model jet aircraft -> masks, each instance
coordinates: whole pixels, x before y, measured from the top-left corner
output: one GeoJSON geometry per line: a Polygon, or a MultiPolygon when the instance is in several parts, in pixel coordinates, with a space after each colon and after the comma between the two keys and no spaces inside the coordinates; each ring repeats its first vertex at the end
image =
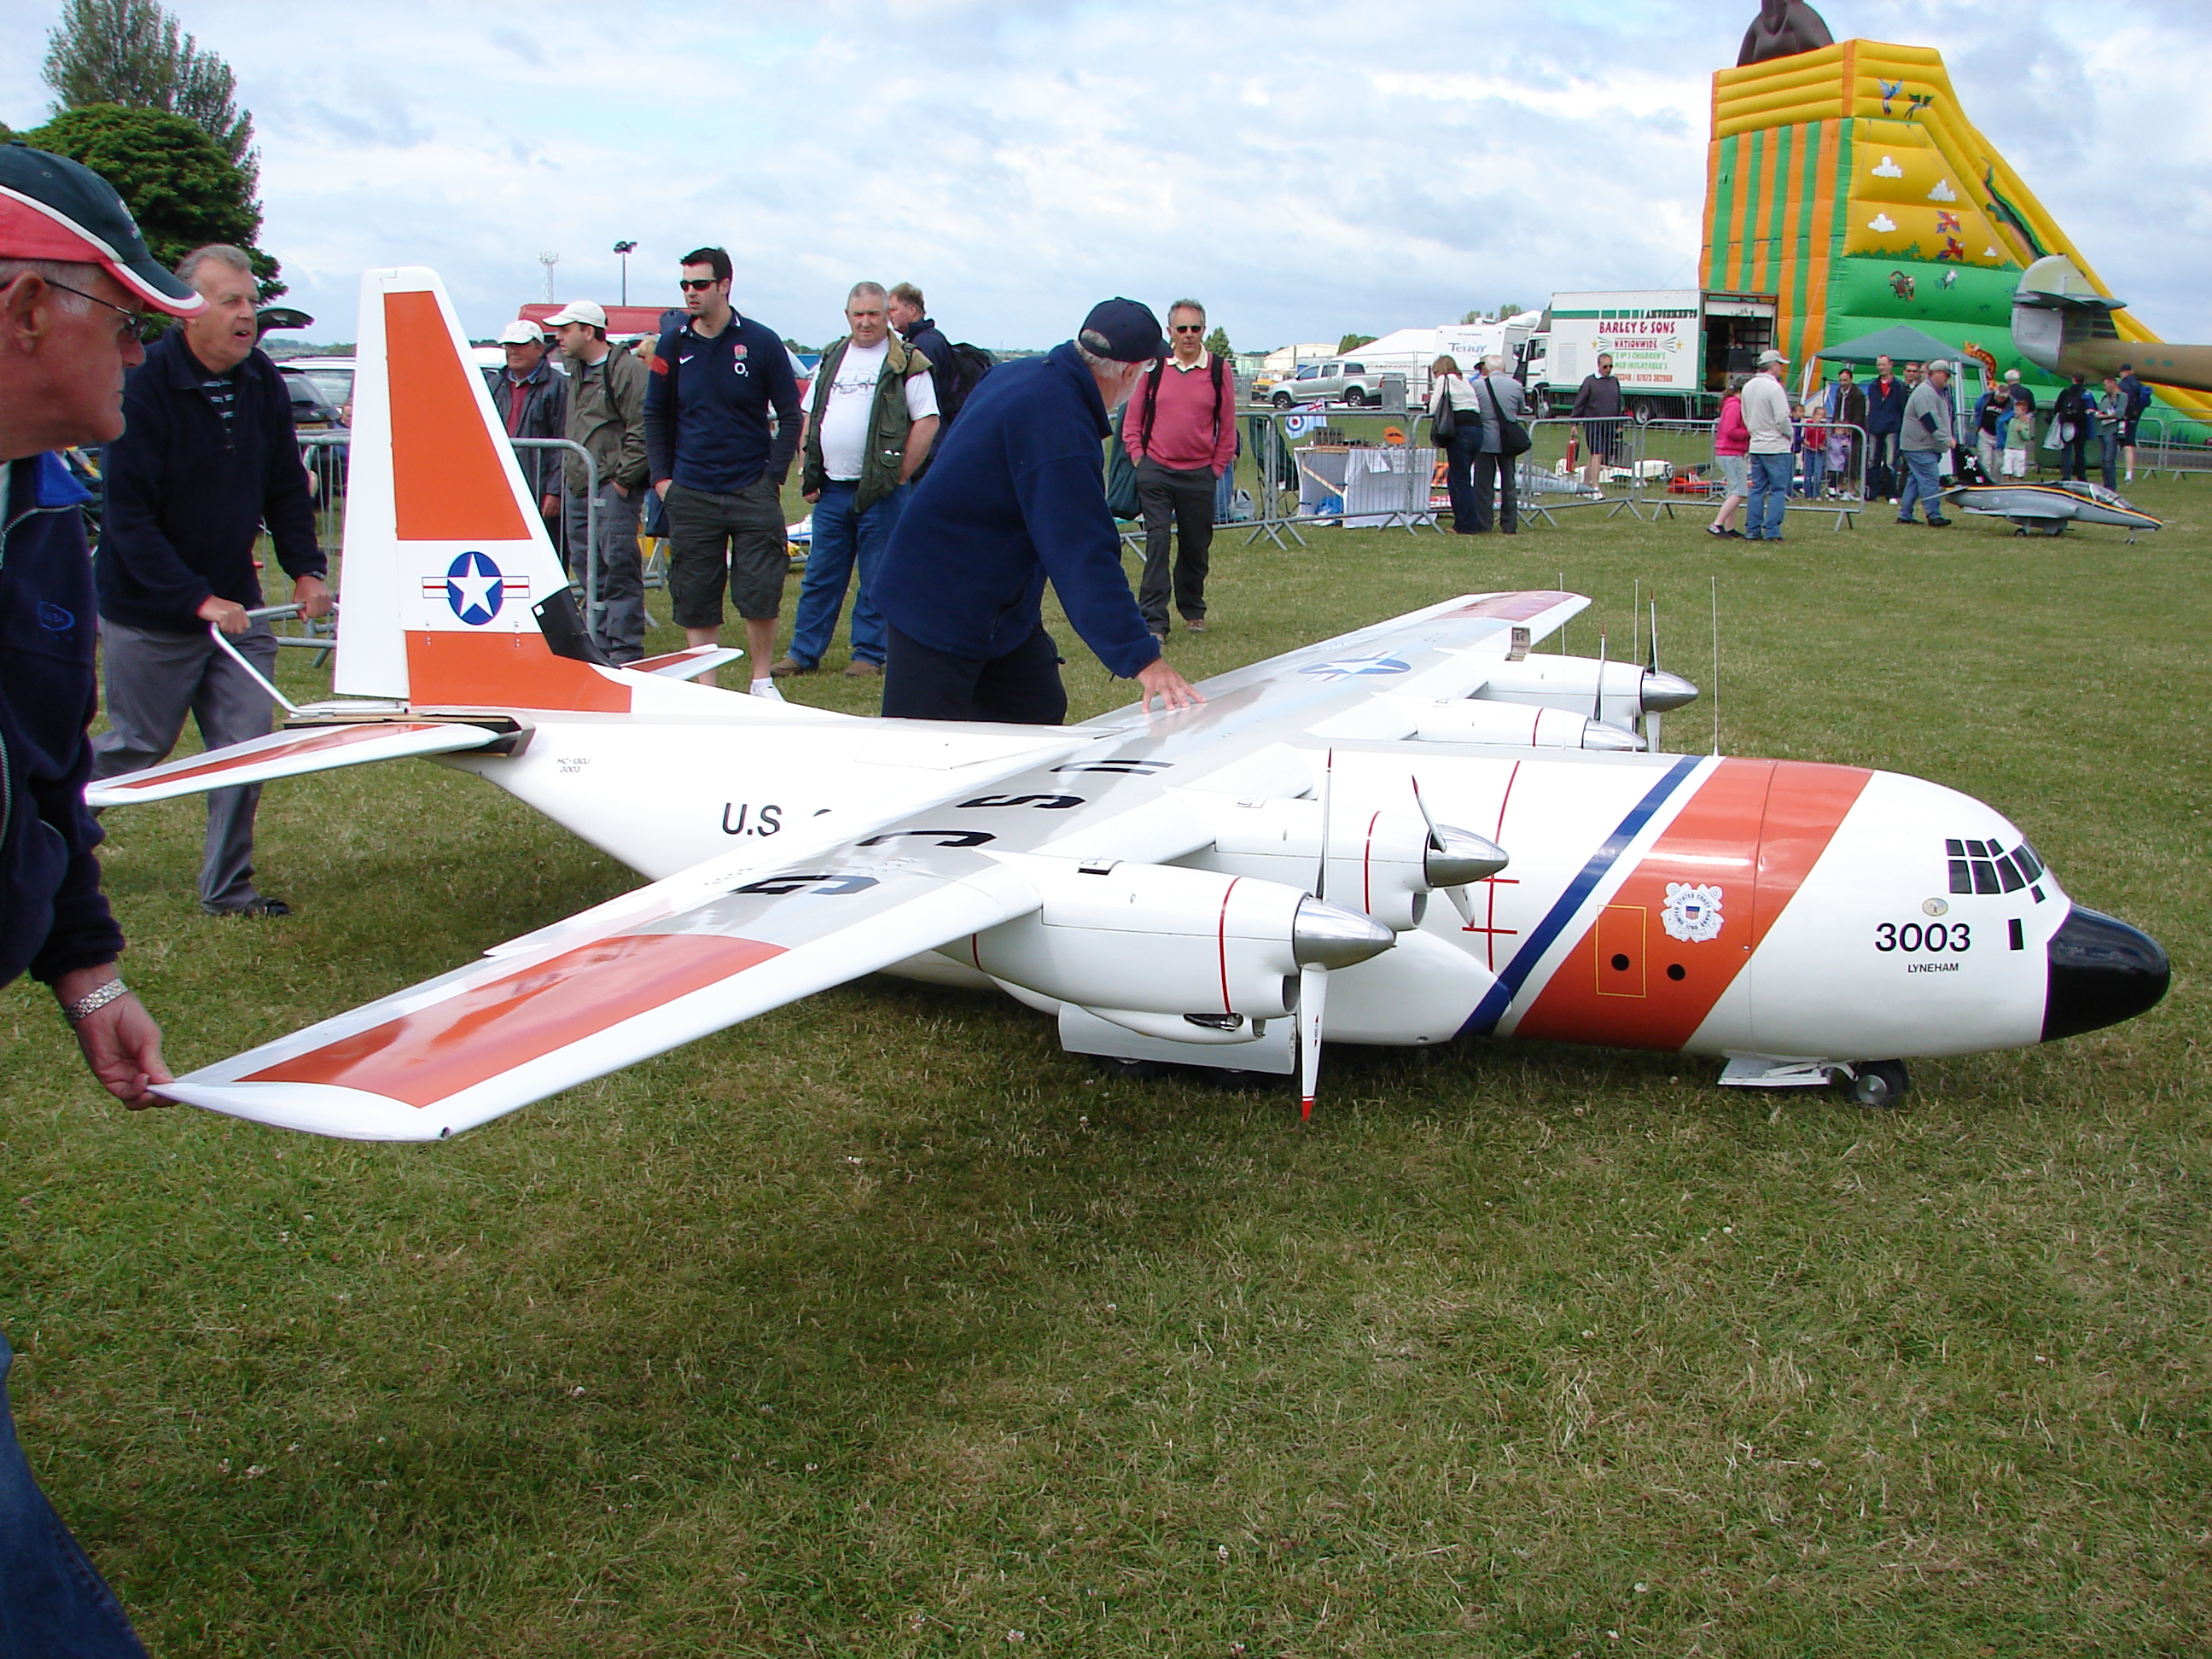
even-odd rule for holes
{"type": "Polygon", "coordinates": [[[1906,1081],[1897,1059],[2030,1044],[2128,1018],[2164,994],[2166,958],[2151,939],[2071,902],[2016,830],[1989,806],[1931,782],[1851,767],[1647,752],[1633,731],[1696,691],[1653,667],[1532,652],[1588,601],[1553,591],[1465,596],[1206,681],[1205,705],[1166,715],[1133,707],[1063,730],[860,719],[728,693],[680,678],[718,659],[705,648],[620,670],[597,662],[435,275],[413,268],[365,276],[336,691],[266,738],[103,782],[88,797],[110,806],[402,756],[429,756],[498,785],[652,878],[650,885],[490,950],[482,960],[190,1074],[163,1091],[185,1103],[276,1125],[356,1139],[439,1139],[815,992],[877,970],[1002,990],[1055,1020],[1071,1052],[1298,1075],[1310,1109],[1322,1041],[1422,1046],[1476,1032],[1682,1051],[1724,1059],[1723,1082],[1787,1086],[1846,1078],[1869,1103],[1893,1098],[1906,1081]]]}
{"type": "Polygon", "coordinates": [[[2047,484],[2015,482],[1956,486],[1943,492],[1943,499],[1966,513],[2009,520],[2018,535],[2063,536],[2069,523],[2110,525],[2136,532],[2163,528],[2163,521],[2137,508],[2112,489],[2084,480],[2047,484]]]}

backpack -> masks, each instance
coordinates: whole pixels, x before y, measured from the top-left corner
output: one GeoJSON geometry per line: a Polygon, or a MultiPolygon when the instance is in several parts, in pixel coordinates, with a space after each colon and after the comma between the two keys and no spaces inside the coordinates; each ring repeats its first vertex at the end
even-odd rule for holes
{"type": "Polygon", "coordinates": [[[939,392],[939,413],[942,422],[949,426],[979,383],[997,363],[993,353],[969,343],[950,343],[951,357],[945,382],[939,392]]]}
{"type": "Polygon", "coordinates": [[[2127,418],[2131,421],[2138,419],[2149,409],[2153,401],[2153,395],[2148,387],[2138,379],[2128,393],[2126,410],[2127,418]]]}
{"type": "Polygon", "coordinates": [[[1135,464],[1125,445],[1122,428],[1128,411],[1126,405],[1111,417],[1112,430],[1106,463],[1107,504],[1114,518],[1122,520],[1135,520],[1142,516],[1142,509],[1138,493],[1135,464]]]}

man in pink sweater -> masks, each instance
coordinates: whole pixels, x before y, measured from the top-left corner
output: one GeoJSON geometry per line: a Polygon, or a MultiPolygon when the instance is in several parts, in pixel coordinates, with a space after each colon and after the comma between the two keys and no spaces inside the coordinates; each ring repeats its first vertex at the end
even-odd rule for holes
{"type": "Polygon", "coordinates": [[[1163,641],[1168,634],[1170,596],[1190,632],[1206,631],[1205,593],[1217,483],[1234,462],[1237,446],[1235,377],[1228,363],[1203,347],[1206,316],[1201,305],[1188,299],[1176,302],[1170,313],[1171,356],[1156,364],[1128,401],[1123,441],[1135,465],[1147,544],[1138,601],[1148,629],[1163,641]],[[1170,581],[1170,524],[1176,526],[1176,549],[1170,581]]]}

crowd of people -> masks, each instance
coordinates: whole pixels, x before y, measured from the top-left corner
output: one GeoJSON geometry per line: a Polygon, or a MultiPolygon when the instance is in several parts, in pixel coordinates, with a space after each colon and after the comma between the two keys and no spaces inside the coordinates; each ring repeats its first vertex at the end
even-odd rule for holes
{"type": "MultiPolygon", "coordinates": [[[[1749,540],[1781,539],[1782,516],[1791,496],[1893,502],[1899,524],[1916,522],[1916,507],[1934,527],[1949,524],[1941,507],[1945,478],[1972,477],[1988,483],[2027,477],[2039,428],[2039,399],[2014,368],[1962,410],[1948,361],[1907,362],[1900,371],[1888,355],[1877,356],[1874,378],[1862,386],[1849,366],[1793,406],[1784,384],[1790,360],[1777,349],[1760,353],[1757,374],[1731,376],[1715,422],[1714,447],[1722,500],[1707,534],[1749,540]]],[[[2087,449],[2092,438],[2100,443],[2102,483],[2110,489],[2134,478],[2139,422],[2152,404],[2151,392],[2129,363],[2094,390],[2079,373],[2055,398],[2045,430],[2046,445],[2058,451],[2061,481],[2087,481],[2087,449]]]]}

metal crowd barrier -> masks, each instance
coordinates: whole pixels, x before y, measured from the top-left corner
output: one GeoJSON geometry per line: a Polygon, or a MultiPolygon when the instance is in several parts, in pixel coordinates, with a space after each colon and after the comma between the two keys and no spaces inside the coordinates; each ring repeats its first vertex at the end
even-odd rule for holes
{"type": "MultiPolygon", "coordinates": [[[[315,483],[318,540],[325,547],[335,548],[342,544],[343,510],[350,433],[325,432],[299,434],[307,467],[315,483]]],[[[587,478],[585,556],[581,565],[584,607],[588,626],[595,635],[604,617],[604,602],[599,598],[599,567],[597,532],[599,514],[598,490],[599,480],[595,459],[583,445],[564,439],[515,438],[507,441],[514,449],[565,450],[582,459],[587,478]]],[[[564,473],[562,480],[563,523],[568,496],[564,473]]],[[[280,644],[313,643],[280,636],[280,644]]],[[[573,576],[576,562],[572,550],[568,561],[573,576]]]]}
{"type": "Polygon", "coordinates": [[[2187,474],[2212,472],[2212,424],[2183,416],[2145,416],[2137,426],[2136,468],[2139,471],[2167,472],[2177,481],[2187,474]]]}

